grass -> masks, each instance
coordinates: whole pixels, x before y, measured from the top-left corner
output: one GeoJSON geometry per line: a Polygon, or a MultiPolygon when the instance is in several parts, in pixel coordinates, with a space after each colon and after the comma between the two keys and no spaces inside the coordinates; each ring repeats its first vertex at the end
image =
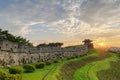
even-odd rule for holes
{"type": "Polygon", "coordinates": [[[38,69],[33,73],[24,73],[23,76],[23,80],[41,80],[44,76],[50,69],[56,65],[57,64],[53,64],[49,66],[46,66],[42,69],[38,69]]]}
{"type": "MultiPolygon", "coordinates": [[[[73,76],[76,71],[77,70],[83,66],[89,63],[96,61],[101,60],[105,58],[110,57],[110,55],[109,54],[105,55],[101,56],[103,57],[98,57],[99,55],[97,51],[92,51],[93,54],[91,54],[88,56],[83,57],[79,59],[77,59],[73,61],[71,61],[63,65],[61,69],[61,73],[62,79],[60,79],[58,80],[63,80],[63,79],[66,80],[73,80],[74,76],[73,76]]],[[[79,80],[79,79],[78,78],[78,80],[79,80]]]]}
{"type": "Polygon", "coordinates": [[[97,72],[103,70],[109,69],[110,67],[110,62],[113,61],[117,61],[118,59],[118,57],[114,54],[112,54],[112,56],[102,60],[89,63],[77,70],[74,75],[74,80],[99,80],[97,76],[97,72]]]}
{"type": "MultiPolygon", "coordinates": [[[[60,75],[61,69],[63,65],[68,63],[72,61],[76,61],[86,57],[88,56],[84,56],[84,57],[75,58],[70,60],[61,60],[60,63],[56,63],[58,64],[54,67],[53,71],[52,69],[51,71],[47,76],[45,79],[46,80],[61,80],[62,76],[60,75]]],[[[90,56],[90,55],[89,54],[89,56],[90,56]]]]}
{"type": "Polygon", "coordinates": [[[120,80],[120,54],[117,56],[119,56],[119,60],[116,62],[111,62],[110,66],[111,65],[112,66],[108,69],[99,71],[98,73],[97,71],[97,75],[99,79],[100,80],[120,80]]]}
{"type": "MultiPolygon", "coordinates": [[[[51,80],[52,79],[52,80],[57,80],[57,75],[59,75],[60,72],[60,70],[63,64],[64,64],[72,60],[66,60],[67,59],[59,60],[59,63],[53,63],[51,65],[48,66],[46,66],[43,69],[38,69],[34,73],[25,73],[23,74],[23,80],[42,80],[45,75],[46,77],[44,78],[44,80],[51,80]],[[48,72],[50,73],[48,74],[48,72]],[[46,76],[47,73],[47,76],[46,76]]],[[[33,65],[36,65],[33,63],[33,65]]],[[[73,59],[72,59],[73,60],[73,59]]]]}
{"type": "MultiPolygon", "coordinates": [[[[80,60],[81,59],[89,56],[93,56],[94,55],[95,56],[97,54],[91,54],[87,56],[86,56],[73,59],[67,60],[68,59],[64,59],[57,61],[60,63],[52,63],[51,65],[47,66],[46,66],[42,69],[38,69],[33,73],[24,73],[23,76],[23,80],[42,80],[45,75],[46,77],[43,79],[46,80],[59,80],[57,79],[61,77],[62,76],[58,74],[61,72],[61,69],[63,65],[72,61],[80,60]],[[46,75],[47,73],[47,76],[46,75]]],[[[90,53],[94,52],[92,51],[88,52],[90,53]]],[[[31,65],[36,65],[34,63],[31,65]]]]}
{"type": "Polygon", "coordinates": [[[44,78],[44,80],[58,80],[58,77],[57,76],[61,77],[59,75],[62,66],[63,66],[63,64],[70,62],[70,61],[73,61],[78,59],[71,59],[71,60],[66,60],[65,58],[64,60],[59,60],[59,63],[52,63],[51,65],[48,66],[45,66],[43,69],[38,69],[34,73],[25,73],[23,74],[23,80],[42,80],[44,76],[47,74],[47,76],[44,78]],[[49,72],[49,74],[47,74],[49,72]],[[50,71],[50,72],[49,71],[50,71]]]}

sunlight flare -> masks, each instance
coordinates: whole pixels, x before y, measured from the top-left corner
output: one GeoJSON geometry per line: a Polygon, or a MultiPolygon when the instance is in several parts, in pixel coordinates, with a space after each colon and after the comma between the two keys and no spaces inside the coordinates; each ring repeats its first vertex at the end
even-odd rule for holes
{"type": "Polygon", "coordinates": [[[105,45],[106,44],[102,42],[98,44],[100,45],[98,46],[104,47],[105,45]]]}

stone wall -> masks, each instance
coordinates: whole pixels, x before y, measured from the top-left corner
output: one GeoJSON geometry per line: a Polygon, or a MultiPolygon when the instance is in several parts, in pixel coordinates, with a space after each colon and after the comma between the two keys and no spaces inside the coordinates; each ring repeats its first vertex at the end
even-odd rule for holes
{"type": "Polygon", "coordinates": [[[112,47],[108,49],[108,51],[115,52],[116,52],[120,53],[120,47],[112,47]]]}
{"type": "Polygon", "coordinates": [[[88,52],[88,48],[86,46],[82,45],[81,47],[77,48],[55,48],[57,49],[53,48],[55,49],[50,48],[48,49],[40,49],[39,54],[38,52],[36,53],[15,53],[7,51],[0,51],[0,66],[7,66],[16,65],[20,65],[30,63],[45,61],[51,60],[55,60],[61,58],[65,58],[78,56],[84,54],[86,54],[88,52]]]}

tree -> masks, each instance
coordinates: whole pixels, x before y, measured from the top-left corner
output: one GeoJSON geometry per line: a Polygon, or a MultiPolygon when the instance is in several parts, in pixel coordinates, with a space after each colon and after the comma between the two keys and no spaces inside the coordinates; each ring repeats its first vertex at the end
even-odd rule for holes
{"type": "Polygon", "coordinates": [[[37,45],[37,47],[44,47],[49,46],[45,43],[44,43],[37,45]]]}
{"type": "Polygon", "coordinates": [[[33,46],[32,43],[28,42],[30,41],[20,36],[15,36],[8,32],[8,30],[4,30],[0,29],[0,39],[9,40],[9,41],[17,43],[22,45],[26,45],[33,46]]]}
{"type": "Polygon", "coordinates": [[[58,42],[56,43],[49,43],[48,46],[53,47],[60,47],[64,44],[59,42],[58,42]]]}
{"type": "Polygon", "coordinates": [[[49,43],[48,46],[52,47],[56,47],[56,44],[54,43],[49,43]]]}
{"type": "Polygon", "coordinates": [[[56,43],[52,42],[54,43],[48,43],[50,44],[43,43],[36,46],[38,47],[60,47],[64,44],[59,42],[56,43]]]}
{"type": "Polygon", "coordinates": [[[62,43],[59,42],[55,43],[57,47],[60,47],[64,44],[62,43]]]}

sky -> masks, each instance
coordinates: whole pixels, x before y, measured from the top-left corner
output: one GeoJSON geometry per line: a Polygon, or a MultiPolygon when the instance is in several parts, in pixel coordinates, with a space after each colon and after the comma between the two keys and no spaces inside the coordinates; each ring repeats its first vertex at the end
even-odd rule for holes
{"type": "Polygon", "coordinates": [[[10,31],[11,33],[15,35],[19,35],[26,38],[35,45],[46,42],[46,43],[51,42],[63,42],[64,46],[71,45],[79,45],[85,39],[92,39],[96,46],[97,46],[98,43],[105,43],[106,45],[113,46],[120,46],[120,0],[0,0],[0,27],[1,29],[10,31]]]}

